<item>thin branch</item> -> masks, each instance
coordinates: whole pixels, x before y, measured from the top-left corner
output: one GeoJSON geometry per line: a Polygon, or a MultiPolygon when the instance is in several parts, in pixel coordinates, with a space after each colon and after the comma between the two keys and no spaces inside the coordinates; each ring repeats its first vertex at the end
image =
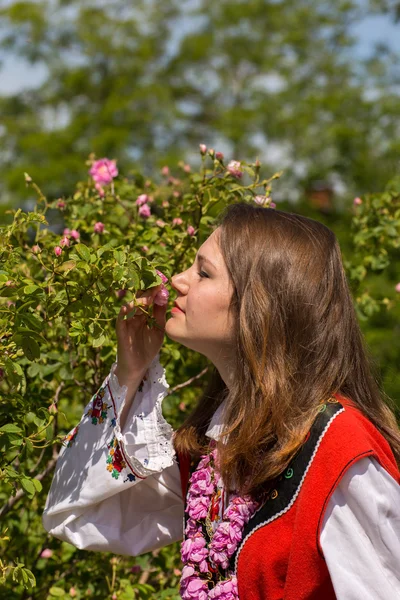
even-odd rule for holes
{"type": "Polygon", "coordinates": [[[209,370],[209,367],[204,368],[201,372],[190,379],[186,381],[175,386],[167,392],[167,395],[171,394],[178,390],[179,389],[191,384],[192,382],[201,377],[209,370]]]}
{"type": "MultiPolygon", "coordinates": [[[[12,508],[26,493],[23,489],[20,489],[15,496],[10,498],[2,508],[0,511],[0,519],[8,513],[12,508]]],[[[46,477],[54,468],[57,460],[58,454],[57,452],[53,452],[53,457],[46,466],[45,470],[34,478],[40,481],[46,477]]]]}

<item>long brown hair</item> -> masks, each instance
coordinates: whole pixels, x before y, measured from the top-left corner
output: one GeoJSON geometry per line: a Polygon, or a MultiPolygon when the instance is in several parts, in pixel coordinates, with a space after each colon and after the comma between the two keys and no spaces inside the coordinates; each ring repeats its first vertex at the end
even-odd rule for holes
{"type": "Polygon", "coordinates": [[[273,479],[282,473],[301,446],[316,416],[319,404],[337,392],[353,401],[357,407],[377,428],[390,444],[397,462],[400,467],[400,435],[394,412],[394,403],[383,391],[374,374],[375,367],[363,340],[343,266],[339,244],[333,232],[321,223],[299,215],[240,202],[228,206],[218,218],[220,229],[219,245],[234,287],[230,308],[237,324],[234,332],[236,352],[235,378],[229,390],[214,367],[207,387],[194,410],[174,435],[175,449],[197,458],[204,451],[209,441],[205,434],[214,411],[225,399],[223,443],[218,443],[221,475],[228,488],[256,495],[267,490],[273,479]]]}

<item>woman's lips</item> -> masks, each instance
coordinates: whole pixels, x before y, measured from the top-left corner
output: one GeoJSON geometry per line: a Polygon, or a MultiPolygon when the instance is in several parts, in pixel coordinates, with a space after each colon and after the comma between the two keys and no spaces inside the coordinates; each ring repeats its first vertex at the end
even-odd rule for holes
{"type": "Polygon", "coordinates": [[[171,313],[179,313],[184,314],[184,312],[176,306],[175,306],[171,309],[171,313]]]}

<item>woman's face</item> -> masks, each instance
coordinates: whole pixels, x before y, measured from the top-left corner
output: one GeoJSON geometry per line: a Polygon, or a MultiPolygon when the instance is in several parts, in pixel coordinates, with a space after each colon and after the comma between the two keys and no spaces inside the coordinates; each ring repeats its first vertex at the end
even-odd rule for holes
{"type": "Polygon", "coordinates": [[[165,331],[169,338],[182,344],[187,347],[204,355],[217,365],[220,360],[228,355],[232,348],[233,336],[232,338],[233,326],[228,310],[233,291],[233,287],[218,244],[220,228],[217,228],[202,245],[199,250],[193,265],[184,272],[174,275],[171,280],[171,285],[178,293],[175,300],[177,304],[184,312],[172,312],[170,318],[166,324],[165,331]]]}

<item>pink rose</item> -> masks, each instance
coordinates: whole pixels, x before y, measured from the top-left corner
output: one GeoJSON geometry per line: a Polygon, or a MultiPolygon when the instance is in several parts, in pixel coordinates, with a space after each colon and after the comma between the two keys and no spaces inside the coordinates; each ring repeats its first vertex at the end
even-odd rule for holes
{"type": "Polygon", "coordinates": [[[60,256],[62,253],[62,248],[60,246],[56,246],[55,248],[54,246],[54,252],[56,256],[60,256]]]}
{"type": "Polygon", "coordinates": [[[35,245],[33,246],[32,247],[32,252],[36,254],[41,252],[41,249],[39,245],[35,245]]]}
{"type": "Polygon", "coordinates": [[[237,577],[233,576],[226,581],[222,581],[216,584],[215,587],[210,590],[208,597],[212,599],[225,600],[237,600],[238,596],[237,577]]]}
{"type": "Polygon", "coordinates": [[[161,219],[157,219],[156,221],[156,225],[160,227],[165,227],[166,223],[161,219]]]}
{"type": "Polygon", "coordinates": [[[60,200],[59,199],[56,205],[58,209],[59,208],[60,210],[64,209],[66,205],[64,201],[60,200]]]}
{"type": "Polygon", "coordinates": [[[357,206],[357,205],[361,205],[362,203],[362,199],[358,197],[357,197],[355,198],[354,199],[353,204],[357,206]]]}
{"type": "Polygon", "coordinates": [[[184,221],[180,218],[174,218],[172,222],[173,227],[174,226],[177,225],[181,225],[183,222],[184,221]]]}
{"type": "Polygon", "coordinates": [[[43,550],[40,555],[43,558],[48,558],[52,557],[53,553],[53,551],[51,549],[47,548],[43,550]]]}
{"type": "Polygon", "coordinates": [[[207,516],[210,499],[207,497],[198,496],[200,497],[194,497],[188,499],[186,511],[192,519],[197,520],[205,518],[207,516]]]}
{"type": "Polygon", "coordinates": [[[139,195],[136,201],[136,205],[141,206],[144,204],[146,204],[148,202],[149,196],[146,194],[143,194],[139,195]]]}
{"type": "Polygon", "coordinates": [[[149,248],[145,245],[141,247],[141,250],[144,252],[148,252],[149,250],[149,248]]]}
{"type": "Polygon", "coordinates": [[[207,146],[205,144],[201,144],[199,145],[200,151],[200,153],[204,155],[207,151],[207,146]]]}
{"type": "Polygon", "coordinates": [[[191,484],[192,484],[190,489],[192,494],[197,495],[211,495],[214,490],[214,486],[212,482],[210,472],[206,469],[200,469],[193,473],[190,479],[191,484]]]}
{"type": "Polygon", "coordinates": [[[175,198],[179,198],[181,195],[181,193],[179,191],[175,190],[174,192],[173,190],[173,195],[175,198]]]}
{"type": "Polygon", "coordinates": [[[400,282],[396,284],[395,288],[396,292],[400,293],[400,282]]]}
{"type": "Polygon", "coordinates": [[[221,152],[216,152],[215,157],[217,160],[222,161],[223,161],[224,157],[224,154],[221,152]]]}
{"type": "Polygon", "coordinates": [[[182,574],[180,584],[180,594],[183,600],[207,600],[208,596],[208,589],[207,580],[203,580],[199,578],[191,566],[185,565],[182,570],[182,574]]]}
{"type": "Polygon", "coordinates": [[[189,225],[187,228],[187,232],[189,236],[193,236],[195,233],[195,228],[193,226],[189,225]]]}
{"type": "Polygon", "coordinates": [[[170,172],[170,170],[168,166],[164,166],[161,170],[162,175],[165,176],[169,176],[170,172]]]}
{"type": "Polygon", "coordinates": [[[78,240],[80,238],[80,234],[77,230],[73,229],[70,233],[71,237],[75,239],[76,240],[78,240]]]}
{"type": "Polygon", "coordinates": [[[190,518],[187,521],[185,529],[185,535],[188,537],[193,537],[197,533],[201,533],[201,526],[197,522],[190,518]]]}
{"type": "Polygon", "coordinates": [[[191,168],[190,165],[186,164],[185,164],[183,168],[184,172],[189,173],[191,172],[191,168]]]}
{"type": "Polygon", "coordinates": [[[70,596],[72,597],[76,597],[77,593],[75,588],[73,587],[71,587],[69,591],[70,596]]]}
{"type": "Polygon", "coordinates": [[[154,304],[158,305],[159,306],[164,306],[167,304],[169,295],[169,291],[167,290],[163,284],[162,284],[161,288],[154,298],[154,304]]]}
{"type": "Polygon", "coordinates": [[[227,171],[234,177],[237,178],[241,178],[243,174],[243,172],[239,169],[241,169],[241,165],[239,161],[231,160],[227,167],[227,171]]]}
{"type": "Polygon", "coordinates": [[[116,160],[110,160],[106,158],[98,160],[94,162],[89,172],[95,182],[99,184],[109,184],[118,174],[118,170],[116,166],[116,160]]]}
{"type": "Polygon", "coordinates": [[[168,200],[163,200],[162,203],[162,207],[166,208],[170,207],[168,206],[170,205],[168,200]]]}
{"type": "Polygon", "coordinates": [[[104,230],[105,226],[102,222],[96,222],[94,226],[94,232],[100,234],[102,234],[104,230]]]}
{"type": "Polygon", "coordinates": [[[271,208],[276,208],[276,204],[273,202],[271,202],[269,206],[271,208]]]}
{"type": "Polygon", "coordinates": [[[66,236],[65,236],[60,240],[59,245],[62,247],[69,247],[70,245],[70,241],[68,237],[66,236]]]}
{"type": "Polygon", "coordinates": [[[266,196],[258,195],[254,197],[254,201],[258,204],[261,205],[267,205],[270,200],[270,196],[266,196]]]}
{"type": "Polygon", "coordinates": [[[183,563],[192,562],[199,563],[206,559],[208,552],[206,545],[206,541],[200,532],[195,537],[186,539],[181,545],[181,555],[183,563]]]}
{"type": "Polygon", "coordinates": [[[139,207],[139,211],[138,212],[141,217],[146,218],[150,217],[151,213],[150,208],[148,204],[143,204],[143,205],[139,207]]]}
{"type": "Polygon", "coordinates": [[[69,228],[65,228],[63,231],[63,235],[65,236],[66,235],[70,235],[70,230],[69,228]]]}

